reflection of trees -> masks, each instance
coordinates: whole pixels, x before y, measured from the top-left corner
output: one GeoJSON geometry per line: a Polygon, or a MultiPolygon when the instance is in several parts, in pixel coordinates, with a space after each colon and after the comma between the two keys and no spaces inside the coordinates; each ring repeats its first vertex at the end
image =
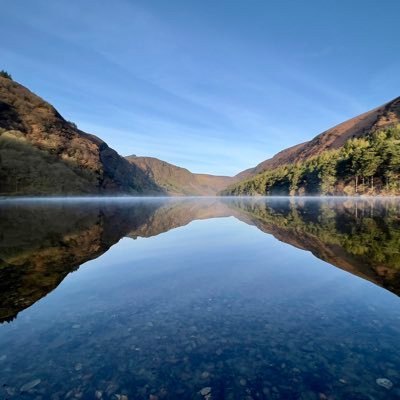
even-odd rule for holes
{"type": "Polygon", "coordinates": [[[297,202],[285,200],[257,201],[250,202],[238,200],[234,202],[236,208],[246,213],[259,228],[267,232],[275,234],[282,240],[312,251],[317,256],[339,267],[343,262],[350,263],[354,271],[349,271],[375,281],[398,293],[400,286],[400,205],[397,200],[378,202],[372,199],[355,201],[327,201],[309,200],[297,202]]]}

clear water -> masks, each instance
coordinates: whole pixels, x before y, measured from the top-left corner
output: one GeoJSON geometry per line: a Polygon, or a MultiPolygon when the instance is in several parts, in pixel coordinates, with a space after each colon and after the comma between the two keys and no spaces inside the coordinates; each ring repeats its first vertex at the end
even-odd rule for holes
{"type": "Polygon", "coordinates": [[[0,212],[0,399],[207,399],[299,399],[303,400],[346,399],[400,399],[400,204],[399,200],[270,199],[129,199],[26,201],[2,201],[0,212]]]}

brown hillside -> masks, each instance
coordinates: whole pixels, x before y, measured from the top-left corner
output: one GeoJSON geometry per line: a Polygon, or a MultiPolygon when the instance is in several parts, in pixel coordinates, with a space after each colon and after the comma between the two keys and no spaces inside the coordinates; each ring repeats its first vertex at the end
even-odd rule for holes
{"type": "Polygon", "coordinates": [[[128,162],[99,138],[81,131],[73,124],[65,120],[54,107],[16,82],[0,76],[0,195],[19,195],[123,193],[141,194],[148,193],[164,193],[142,171],[128,162]]]}

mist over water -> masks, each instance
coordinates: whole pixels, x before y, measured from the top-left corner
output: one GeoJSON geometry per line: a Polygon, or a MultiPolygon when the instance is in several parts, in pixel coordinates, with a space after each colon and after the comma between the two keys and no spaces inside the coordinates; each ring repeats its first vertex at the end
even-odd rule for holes
{"type": "Polygon", "coordinates": [[[287,198],[54,198],[1,201],[0,209],[0,398],[53,399],[276,399],[397,399],[400,395],[400,300],[400,203],[397,199],[287,198]]]}

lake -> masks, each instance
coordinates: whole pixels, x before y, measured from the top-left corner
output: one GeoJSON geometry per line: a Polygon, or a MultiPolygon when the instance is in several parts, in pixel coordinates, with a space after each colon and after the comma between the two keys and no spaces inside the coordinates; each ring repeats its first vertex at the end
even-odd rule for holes
{"type": "Polygon", "coordinates": [[[201,399],[367,400],[400,398],[400,203],[397,199],[240,198],[106,198],[102,199],[1,200],[0,209],[0,399],[107,399],[124,400],[201,399]]]}

